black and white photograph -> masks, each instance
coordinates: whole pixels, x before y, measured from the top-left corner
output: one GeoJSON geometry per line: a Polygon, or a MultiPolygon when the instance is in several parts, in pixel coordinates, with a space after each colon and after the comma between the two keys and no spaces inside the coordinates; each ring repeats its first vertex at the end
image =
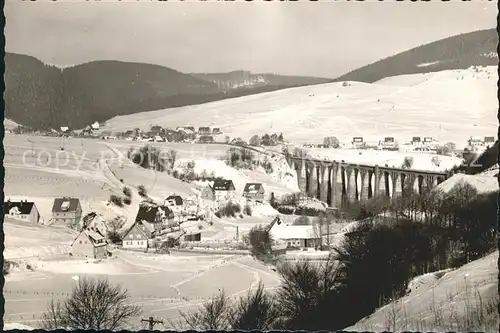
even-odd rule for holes
{"type": "Polygon", "coordinates": [[[499,313],[497,209],[499,193],[497,3],[493,1],[404,2],[388,1],[163,1],[5,0],[4,109],[3,293],[5,301],[3,324],[4,330],[205,330],[412,331],[499,332],[499,313]]]}

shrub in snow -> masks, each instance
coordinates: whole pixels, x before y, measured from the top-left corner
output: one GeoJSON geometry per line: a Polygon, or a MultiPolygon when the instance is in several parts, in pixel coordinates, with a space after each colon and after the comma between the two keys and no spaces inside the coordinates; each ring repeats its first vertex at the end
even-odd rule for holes
{"type": "Polygon", "coordinates": [[[257,135],[255,135],[251,137],[249,141],[249,145],[254,146],[260,146],[261,144],[261,138],[257,135]]]}
{"type": "Polygon", "coordinates": [[[308,217],[304,215],[294,220],[293,225],[311,225],[309,217],[308,217]]]}
{"type": "Polygon", "coordinates": [[[10,269],[12,264],[12,262],[8,260],[4,260],[3,269],[3,275],[5,276],[9,274],[10,273],[10,269]]]}
{"type": "Polygon", "coordinates": [[[311,217],[315,217],[317,216],[325,210],[323,210],[311,207],[297,207],[295,211],[295,214],[299,215],[303,215],[311,217]]]}
{"type": "Polygon", "coordinates": [[[254,256],[259,256],[269,254],[272,252],[272,246],[273,240],[267,229],[259,225],[254,227],[249,231],[248,236],[244,239],[251,245],[251,251],[254,256]]]}
{"type": "Polygon", "coordinates": [[[228,202],[226,205],[217,212],[214,214],[219,218],[224,216],[227,217],[234,217],[241,212],[241,206],[237,203],[228,202]]]}
{"type": "Polygon", "coordinates": [[[129,196],[125,196],[127,197],[123,198],[123,200],[122,200],[124,204],[129,205],[131,204],[131,198],[129,196]]]}
{"type": "Polygon", "coordinates": [[[281,197],[279,201],[279,205],[283,205],[296,206],[299,202],[300,197],[300,193],[294,193],[290,194],[286,194],[281,197]]]}
{"type": "Polygon", "coordinates": [[[273,172],[273,170],[272,163],[270,162],[265,162],[263,165],[264,168],[266,172],[267,173],[269,174],[273,172]]]}
{"type": "Polygon", "coordinates": [[[449,142],[444,145],[437,148],[436,153],[439,155],[446,155],[450,156],[456,150],[456,146],[455,143],[451,142],[449,142]]]}
{"type": "Polygon", "coordinates": [[[171,236],[169,236],[165,242],[164,241],[165,246],[169,248],[173,248],[175,246],[179,246],[180,244],[180,243],[179,239],[177,239],[171,236]]]}
{"type": "Polygon", "coordinates": [[[323,144],[328,147],[333,148],[338,148],[340,145],[338,138],[334,136],[329,136],[331,137],[325,137],[323,141],[323,144]]]}
{"type": "Polygon", "coordinates": [[[110,196],[110,202],[120,207],[123,207],[123,203],[122,198],[118,196],[113,194],[113,195],[110,196]]]}
{"type": "Polygon", "coordinates": [[[130,188],[128,187],[124,187],[123,190],[123,194],[128,197],[131,197],[132,196],[132,192],[130,188]]]}
{"type": "Polygon", "coordinates": [[[250,150],[243,148],[237,148],[233,147],[228,150],[228,154],[226,158],[226,164],[232,167],[239,168],[243,168],[252,169],[255,164],[256,164],[255,157],[254,153],[250,150]]]}
{"type": "Polygon", "coordinates": [[[403,169],[410,169],[413,165],[413,161],[414,163],[413,157],[408,157],[407,155],[404,159],[402,166],[403,169]]]}
{"type": "Polygon", "coordinates": [[[440,160],[439,156],[433,156],[431,160],[431,163],[436,166],[439,167],[440,165],[441,160],[440,160]]]}
{"type": "Polygon", "coordinates": [[[146,197],[147,195],[147,191],[144,185],[139,185],[138,188],[138,192],[141,197],[146,197]]]}
{"type": "Polygon", "coordinates": [[[121,243],[122,239],[119,233],[116,231],[115,231],[112,230],[107,232],[107,237],[113,244],[117,244],[121,243]]]}
{"type": "Polygon", "coordinates": [[[252,209],[250,205],[248,204],[246,205],[245,205],[244,209],[244,213],[249,216],[252,216],[252,209]]]}

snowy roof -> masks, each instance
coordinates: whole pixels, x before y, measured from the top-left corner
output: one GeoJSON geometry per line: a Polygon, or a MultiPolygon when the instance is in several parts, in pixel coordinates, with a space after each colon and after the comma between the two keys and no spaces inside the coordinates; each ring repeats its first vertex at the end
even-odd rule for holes
{"type": "Polygon", "coordinates": [[[97,232],[93,230],[89,229],[85,229],[84,231],[88,237],[90,237],[94,242],[102,240],[104,240],[104,237],[97,232]]]}
{"type": "Polygon", "coordinates": [[[90,228],[87,228],[82,230],[74,240],[72,244],[73,245],[75,241],[79,238],[82,233],[86,235],[91,241],[93,245],[101,246],[106,244],[104,236],[102,235],[98,232],[90,228]]]}
{"type": "Polygon", "coordinates": [[[234,184],[233,184],[232,180],[224,180],[218,179],[214,181],[213,188],[216,191],[224,191],[235,190],[234,184]]]}
{"type": "Polygon", "coordinates": [[[155,230],[154,226],[150,223],[146,221],[141,221],[142,225],[150,232],[154,232],[155,230]]]}
{"type": "Polygon", "coordinates": [[[260,191],[260,190],[264,191],[262,183],[248,183],[245,185],[244,192],[248,193],[252,193],[254,192],[256,193],[260,191]]]}
{"type": "Polygon", "coordinates": [[[183,200],[181,196],[177,195],[171,195],[166,198],[167,201],[171,202],[176,205],[183,205],[183,200]]]}
{"type": "Polygon", "coordinates": [[[79,199],[77,198],[72,198],[65,197],[61,198],[58,198],[54,199],[54,203],[53,205],[52,212],[69,212],[77,210],[79,206],[79,199]]]}
{"type": "Polygon", "coordinates": [[[139,208],[138,212],[136,216],[136,221],[140,221],[155,222],[159,216],[159,215],[163,215],[163,212],[167,218],[174,213],[166,206],[156,206],[142,203],[139,208]]]}
{"type": "Polygon", "coordinates": [[[31,213],[33,206],[35,206],[34,202],[21,201],[13,202],[15,201],[11,201],[7,200],[9,201],[4,202],[4,209],[3,207],[4,214],[8,214],[11,208],[17,207],[19,214],[24,215],[28,215],[31,213]]]}
{"type": "Polygon", "coordinates": [[[287,239],[313,239],[318,238],[318,233],[316,227],[312,225],[290,225],[282,223],[277,223],[271,228],[270,232],[273,238],[277,240],[282,239],[286,240],[287,239]]]}

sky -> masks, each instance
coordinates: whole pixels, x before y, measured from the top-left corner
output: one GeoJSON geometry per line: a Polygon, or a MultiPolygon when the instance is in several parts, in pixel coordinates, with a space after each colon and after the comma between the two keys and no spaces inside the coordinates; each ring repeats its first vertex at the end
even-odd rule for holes
{"type": "Polygon", "coordinates": [[[434,1],[430,2],[283,2],[150,2],[146,0],[132,2],[56,1],[28,1],[7,0],[4,9],[6,20],[6,51],[31,55],[46,63],[63,67],[95,60],[114,60],[149,63],[166,66],[185,73],[206,73],[248,70],[257,73],[271,73],[334,78],[349,71],[414,47],[457,34],[496,27],[497,6],[495,1],[451,2],[434,1]]]}

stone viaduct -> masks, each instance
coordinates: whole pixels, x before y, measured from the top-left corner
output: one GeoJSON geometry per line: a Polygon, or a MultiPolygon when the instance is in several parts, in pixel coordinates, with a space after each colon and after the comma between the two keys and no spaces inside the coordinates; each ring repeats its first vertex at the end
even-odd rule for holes
{"type": "Polygon", "coordinates": [[[349,202],[362,201],[375,196],[383,195],[394,197],[403,194],[405,186],[411,186],[416,192],[421,193],[426,188],[435,186],[451,176],[452,173],[424,171],[386,167],[375,165],[362,165],[333,161],[313,160],[290,156],[287,161],[291,168],[297,171],[299,189],[310,197],[316,198],[327,203],[331,207],[341,207],[342,202],[349,202]]]}

